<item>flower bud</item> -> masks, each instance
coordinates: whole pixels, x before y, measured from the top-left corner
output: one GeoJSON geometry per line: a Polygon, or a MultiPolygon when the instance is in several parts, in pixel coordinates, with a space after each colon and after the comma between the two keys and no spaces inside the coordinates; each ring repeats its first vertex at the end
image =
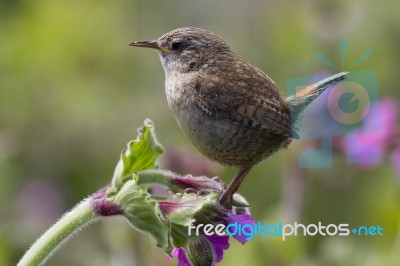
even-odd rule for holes
{"type": "Polygon", "coordinates": [[[186,194],[176,194],[166,200],[158,200],[158,206],[159,210],[166,220],[170,221],[170,222],[182,225],[187,226],[192,222],[193,217],[195,213],[203,208],[207,204],[215,202],[218,195],[214,193],[206,195],[199,195],[192,193],[186,194]]]}
{"type": "Polygon", "coordinates": [[[210,266],[214,264],[215,253],[214,252],[213,247],[209,240],[205,237],[193,237],[189,239],[188,239],[187,243],[185,247],[186,255],[188,259],[193,266],[210,266]]]}

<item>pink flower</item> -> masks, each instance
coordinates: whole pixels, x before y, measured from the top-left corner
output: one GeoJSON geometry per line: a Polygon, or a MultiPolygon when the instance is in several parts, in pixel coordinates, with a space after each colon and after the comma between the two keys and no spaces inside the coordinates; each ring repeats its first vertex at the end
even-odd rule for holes
{"type": "Polygon", "coordinates": [[[198,239],[189,240],[185,248],[180,247],[174,248],[171,254],[174,257],[178,257],[178,262],[177,266],[206,265],[214,265],[219,262],[223,259],[223,252],[229,248],[229,237],[227,236],[211,235],[213,236],[205,236],[195,237],[198,239]],[[185,250],[187,248],[188,252],[185,250]]]}
{"type": "Polygon", "coordinates": [[[370,168],[379,163],[382,157],[388,150],[397,131],[396,123],[399,113],[399,108],[397,100],[386,98],[374,103],[370,107],[368,119],[365,120],[360,128],[352,131],[347,135],[342,144],[342,149],[346,151],[350,162],[357,164],[362,167],[370,168]]]}
{"type": "MultiPolygon", "coordinates": [[[[171,255],[178,258],[178,262],[177,266],[205,265],[214,265],[223,259],[223,252],[229,248],[229,236],[220,236],[215,234],[210,236],[203,235],[189,238],[184,247],[178,247],[173,250],[171,255]]],[[[226,223],[231,224],[237,223],[241,225],[248,224],[252,226],[257,222],[248,214],[243,214],[239,215],[228,213],[226,223]]],[[[233,236],[238,241],[243,244],[247,241],[245,235],[238,234],[233,236]]]]}

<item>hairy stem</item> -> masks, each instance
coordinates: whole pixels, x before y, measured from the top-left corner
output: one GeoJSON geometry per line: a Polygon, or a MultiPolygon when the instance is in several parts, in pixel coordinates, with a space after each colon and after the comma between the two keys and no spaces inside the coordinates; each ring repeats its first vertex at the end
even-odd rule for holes
{"type": "Polygon", "coordinates": [[[139,178],[137,185],[142,185],[149,184],[147,185],[155,184],[168,186],[169,182],[170,179],[173,178],[174,174],[173,173],[168,171],[152,170],[145,170],[138,172],[139,178]]]}
{"type": "Polygon", "coordinates": [[[38,239],[22,257],[17,266],[30,266],[43,265],[50,256],[64,243],[83,227],[96,220],[98,217],[93,209],[89,197],[76,205],[72,210],[67,213],[38,239]]]}

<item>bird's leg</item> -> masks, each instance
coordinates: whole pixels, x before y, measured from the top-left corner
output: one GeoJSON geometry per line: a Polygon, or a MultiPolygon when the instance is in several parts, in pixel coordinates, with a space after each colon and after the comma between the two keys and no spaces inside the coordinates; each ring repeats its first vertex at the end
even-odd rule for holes
{"type": "Polygon", "coordinates": [[[242,182],[252,167],[253,166],[248,166],[244,167],[241,167],[228,186],[221,194],[219,197],[218,202],[227,209],[230,210],[232,207],[233,194],[238,190],[242,182]]]}

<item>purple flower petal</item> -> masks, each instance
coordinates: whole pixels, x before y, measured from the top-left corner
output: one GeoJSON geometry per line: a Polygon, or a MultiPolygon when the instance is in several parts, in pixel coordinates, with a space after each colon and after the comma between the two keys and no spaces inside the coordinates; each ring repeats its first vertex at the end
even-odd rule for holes
{"type": "MultiPolygon", "coordinates": [[[[189,238],[185,246],[176,248],[171,252],[172,257],[178,257],[178,266],[191,266],[190,260],[195,263],[203,263],[214,265],[222,260],[224,251],[230,247],[229,240],[229,236],[224,235],[222,236],[215,234],[210,236],[202,235],[195,237],[189,238]]],[[[253,217],[248,214],[233,214],[229,212],[225,212],[224,219],[224,223],[229,224],[239,224],[247,234],[241,234],[233,235],[233,237],[243,244],[250,238],[248,233],[252,233],[252,229],[256,223],[253,217]]],[[[167,206],[168,209],[171,206],[167,206]]]]}
{"type": "MultiPolygon", "coordinates": [[[[207,236],[208,241],[211,243],[214,253],[214,258],[213,265],[223,260],[223,252],[229,248],[229,237],[227,236],[211,235],[212,236],[207,236]]],[[[191,266],[191,264],[188,259],[185,252],[184,248],[180,247],[178,248],[174,248],[171,254],[173,258],[174,257],[178,257],[178,262],[177,266],[191,266]]]]}
{"type": "Polygon", "coordinates": [[[185,254],[185,252],[183,248],[179,247],[178,248],[174,248],[171,254],[173,258],[174,257],[178,257],[178,262],[177,266],[191,266],[191,265],[185,254]]]}
{"type": "Polygon", "coordinates": [[[230,245],[229,242],[229,236],[222,236],[216,235],[212,235],[207,237],[212,244],[214,249],[214,254],[215,256],[214,260],[216,263],[220,262],[223,258],[223,252],[228,249],[230,245]]]}
{"type": "MultiPolygon", "coordinates": [[[[248,214],[234,215],[236,214],[229,214],[228,217],[228,224],[232,224],[237,223],[243,226],[244,225],[250,226],[245,228],[243,230],[249,234],[251,233],[250,225],[252,228],[256,223],[255,219],[250,215],[248,214]]],[[[235,234],[233,237],[242,244],[244,244],[246,242],[247,242],[248,235],[242,234],[235,234]]]]}

